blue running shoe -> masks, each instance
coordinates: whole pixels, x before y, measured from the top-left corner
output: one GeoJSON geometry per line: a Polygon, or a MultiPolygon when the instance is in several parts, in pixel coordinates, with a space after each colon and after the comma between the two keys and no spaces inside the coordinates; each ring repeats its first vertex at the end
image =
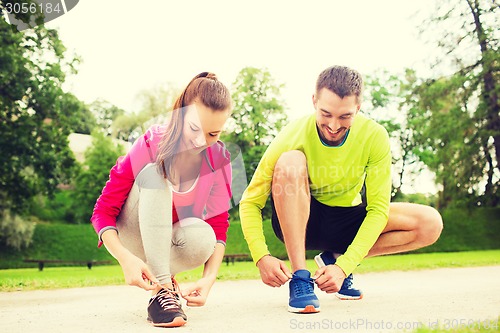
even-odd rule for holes
{"type": "MultiPolygon", "coordinates": [[[[346,277],[340,290],[335,294],[339,299],[344,300],[358,300],[363,298],[362,290],[356,289],[353,285],[353,275],[351,274],[346,277]]],[[[327,265],[331,265],[335,264],[336,260],[334,257],[332,252],[326,251],[314,257],[315,261],[320,268],[327,265]]]]}
{"type": "Polygon", "coordinates": [[[314,292],[314,281],[311,277],[309,271],[305,270],[297,270],[293,275],[289,283],[290,296],[288,310],[289,312],[298,313],[316,313],[320,311],[319,301],[314,292]]]}
{"type": "Polygon", "coordinates": [[[319,268],[329,265],[331,265],[335,264],[336,260],[332,252],[328,251],[324,251],[314,257],[314,259],[319,268]]]}

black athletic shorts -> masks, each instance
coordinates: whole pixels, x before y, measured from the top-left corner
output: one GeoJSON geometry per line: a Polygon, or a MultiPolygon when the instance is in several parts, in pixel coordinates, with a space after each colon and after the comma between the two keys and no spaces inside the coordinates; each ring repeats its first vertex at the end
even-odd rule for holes
{"type": "MultiPolygon", "coordinates": [[[[332,207],[321,203],[311,196],[310,213],[306,231],[306,249],[310,250],[331,251],[335,253],[344,253],[352,242],[358,231],[366,215],[366,205],[362,204],[354,207],[332,207]]],[[[272,211],[272,224],[274,232],[279,239],[283,242],[283,236],[272,198],[271,197],[272,211]]]]}

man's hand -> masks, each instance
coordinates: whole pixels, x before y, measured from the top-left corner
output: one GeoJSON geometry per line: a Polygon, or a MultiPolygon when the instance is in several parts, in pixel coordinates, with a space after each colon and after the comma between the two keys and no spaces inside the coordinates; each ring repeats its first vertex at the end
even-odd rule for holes
{"type": "Polygon", "coordinates": [[[339,266],[335,265],[327,265],[317,270],[313,278],[316,279],[316,283],[321,290],[327,293],[334,293],[339,291],[341,287],[346,276],[343,270],[339,266]]]}
{"type": "Polygon", "coordinates": [[[279,287],[285,284],[288,280],[292,278],[292,275],[289,270],[285,263],[281,260],[270,255],[266,255],[260,259],[257,263],[257,267],[259,268],[262,281],[267,285],[274,287],[279,287]]]}

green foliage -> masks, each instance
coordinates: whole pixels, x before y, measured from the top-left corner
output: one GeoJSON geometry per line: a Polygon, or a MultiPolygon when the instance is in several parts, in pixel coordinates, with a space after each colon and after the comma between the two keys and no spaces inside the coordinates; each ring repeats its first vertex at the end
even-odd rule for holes
{"type": "Polygon", "coordinates": [[[112,126],[112,137],[122,140],[129,141],[129,139],[135,137],[134,133],[140,129],[139,132],[143,133],[143,127],[142,125],[144,121],[143,117],[137,114],[124,114],[119,116],[113,121],[112,126]]]}
{"type": "MultiPolygon", "coordinates": [[[[29,229],[23,221],[29,210],[34,197],[41,195],[51,197],[59,184],[69,182],[75,171],[75,162],[68,145],[68,136],[71,131],[81,128],[79,120],[85,117],[85,108],[73,95],[65,93],[62,88],[67,72],[73,72],[78,59],[65,56],[65,47],[61,42],[56,31],[47,29],[42,25],[20,32],[0,18],[0,134],[0,145],[2,152],[0,156],[0,212],[3,226],[2,235],[2,242],[9,244],[29,243],[29,229]]],[[[29,22],[28,13],[19,18],[29,22]]]]}
{"type": "Polygon", "coordinates": [[[119,139],[127,141],[137,137],[146,131],[148,127],[154,123],[160,123],[167,119],[169,113],[176,99],[180,94],[180,90],[172,84],[168,83],[148,91],[143,91],[137,96],[143,105],[138,113],[126,114],[115,114],[111,128],[112,136],[119,139]]]}
{"type": "MultiPolygon", "coordinates": [[[[419,253],[442,252],[472,251],[494,249],[500,249],[500,239],[498,236],[500,233],[500,208],[476,208],[472,209],[456,208],[449,208],[441,211],[443,219],[444,228],[441,236],[436,243],[428,247],[415,251],[419,253]]],[[[245,242],[241,233],[241,226],[239,222],[235,221],[231,223],[227,249],[229,253],[249,253],[245,242]]],[[[282,242],[275,236],[269,219],[265,219],[263,223],[264,233],[270,252],[275,256],[283,259],[287,258],[286,250],[282,242]]],[[[409,201],[423,204],[432,205],[433,198],[416,194],[402,196],[402,201],[409,201]]],[[[313,258],[317,251],[307,251],[306,257],[313,258]]]]}
{"type": "Polygon", "coordinates": [[[0,216],[0,240],[8,246],[18,250],[25,245],[25,247],[29,246],[32,241],[32,236],[34,231],[35,225],[33,222],[26,221],[20,216],[11,214],[9,211],[5,211],[0,216]]]}
{"type": "Polygon", "coordinates": [[[89,107],[91,113],[95,119],[96,124],[97,128],[103,131],[107,135],[112,135],[112,125],[114,120],[119,117],[125,114],[125,110],[121,109],[107,101],[99,99],[90,104],[89,107]]]}
{"type": "Polygon", "coordinates": [[[495,206],[498,186],[493,183],[493,173],[492,158],[492,150],[489,146],[490,136],[483,128],[484,121],[482,113],[479,109],[471,110],[469,106],[473,101],[469,91],[466,77],[457,74],[451,77],[427,82],[416,89],[415,104],[409,115],[408,121],[415,128],[414,135],[414,152],[431,170],[435,172],[437,181],[442,185],[442,191],[439,200],[439,207],[445,207],[451,205],[459,206],[468,205],[486,205],[495,206]]]}
{"type": "Polygon", "coordinates": [[[499,163],[500,157],[500,99],[499,70],[500,56],[496,20],[500,8],[495,2],[463,0],[458,2],[454,1],[443,1],[436,3],[436,8],[428,23],[423,25],[425,31],[431,31],[436,43],[446,54],[437,61],[436,69],[440,64],[454,69],[453,74],[424,82],[414,96],[414,109],[412,123],[415,127],[422,128],[416,141],[418,146],[416,152],[427,165],[435,171],[443,188],[440,205],[472,205],[495,206],[500,203],[499,183],[500,173],[499,163]]]}
{"type": "MultiPolygon", "coordinates": [[[[37,259],[92,260],[111,260],[112,258],[105,248],[97,248],[97,237],[90,223],[78,225],[37,223],[32,243],[30,247],[17,250],[0,245],[0,269],[24,267],[33,267],[33,264],[23,263],[22,260],[26,258],[37,259]]],[[[453,252],[469,250],[473,251],[493,249],[500,249],[500,244],[498,236],[500,232],[500,208],[481,208],[469,211],[465,209],[452,209],[443,211],[444,227],[443,234],[436,244],[418,251],[419,252],[453,252]]],[[[250,253],[243,237],[240,223],[232,220],[228,233],[226,253],[250,253]]],[[[266,219],[263,225],[267,244],[271,253],[275,256],[283,259],[287,258],[286,250],[283,244],[274,234],[270,221],[266,219]]],[[[377,264],[369,265],[367,261],[379,258],[370,258],[365,261],[363,265],[367,271],[376,270],[377,264]]],[[[437,267],[445,267],[450,265],[450,259],[442,259],[443,264],[437,267]]],[[[311,259],[318,251],[308,251],[307,257],[311,259]]],[[[414,265],[425,267],[425,263],[419,263],[414,265]]],[[[399,268],[400,262],[392,266],[399,268]]]]}
{"type": "Polygon", "coordinates": [[[42,272],[37,271],[36,264],[32,264],[32,268],[0,270],[0,292],[18,291],[41,290],[86,287],[113,285],[124,285],[125,283],[121,267],[118,265],[94,266],[90,271],[86,266],[62,267],[52,267],[52,265],[47,265],[42,272]]]}
{"type": "Polygon", "coordinates": [[[108,178],[110,169],[116,162],[117,158],[125,153],[123,146],[114,143],[110,137],[106,137],[103,132],[94,132],[92,135],[92,145],[85,153],[85,161],[83,165],[82,170],[75,180],[75,189],[72,194],[73,206],[71,210],[74,214],[73,223],[87,223],[90,219],[95,203],[101,192],[108,178]]]}
{"type": "MultiPolygon", "coordinates": [[[[228,233],[228,238],[226,248],[226,253],[250,253],[248,246],[244,238],[241,227],[241,223],[238,221],[232,221],[228,233]]],[[[284,245],[276,236],[272,228],[271,221],[268,219],[264,219],[263,223],[264,235],[270,252],[275,256],[279,258],[286,259],[287,255],[286,250],[284,245]]]]}
{"type": "MultiPolygon", "coordinates": [[[[120,265],[96,266],[90,270],[83,266],[65,267],[55,267],[48,265],[41,273],[35,268],[36,264],[32,264],[31,268],[0,270],[0,292],[20,291],[61,288],[70,288],[125,284],[122,271],[120,265]]],[[[362,273],[396,271],[405,271],[451,267],[472,267],[498,265],[500,250],[485,251],[421,254],[411,254],[395,255],[367,258],[356,270],[355,274],[362,273]]],[[[232,281],[246,279],[260,280],[260,276],[257,268],[253,262],[238,262],[234,264],[222,264],[218,272],[217,280],[224,281],[232,281]]],[[[179,273],[175,278],[179,283],[196,281],[202,276],[203,266],[191,270],[179,273]]],[[[314,260],[306,260],[307,267],[312,273],[318,268],[314,260]]],[[[290,263],[286,262],[289,268],[290,263]]]]}
{"type": "MultiPolygon", "coordinates": [[[[250,67],[246,67],[241,70],[237,76],[233,84],[233,93],[232,98],[234,102],[234,106],[231,118],[228,122],[227,131],[221,137],[221,141],[233,143],[240,147],[245,165],[246,179],[250,180],[268,145],[286,123],[287,119],[284,109],[283,103],[280,96],[280,90],[282,86],[275,83],[270,73],[265,69],[261,69],[250,67]]],[[[265,217],[270,217],[270,206],[268,203],[262,212],[265,217]]]]}
{"type": "Polygon", "coordinates": [[[0,255],[2,259],[0,262],[0,268],[33,267],[34,264],[24,263],[22,259],[48,259],[71,260],[79,260],[83,261],[92,260],[109,260],[113,259],[104,248],[97,248],[97,237],[90,223],[79,225],[37,223],[33,236],[33,240],[31,246],[19,250],[15,250],[4,246],[0,246],[0,255]]]}
{"type": "Polygon", "coordinates": [[[40,27],[21,33],[12,31],[12,27],[7,24],[4,20],[0,20],[0,125],[2,154],[0,156],[0,210],[9,209],[15,214],[25,213],[30,198],[39,193],[52,193],[58,183],[62,182],[70,176],[71,167],[74,162],[68,147],[67,137],[70,131],[71,123],[67,117],[70,110],[61,109],[63,92],[61,88],[65,75],[61,69],[64,61],[63,48],[56,32],[40,27]],[[41,62],[41,58],[52,58],[53,62],[41,62]]]}
{"type": "Polygon", "coordinates": [[[449,208],[441,211],[444,227],[441,235],[436,243],[428,247],[418,250],[419,253],[427,252],[446,252],[493,249],[500,249],[500,239],[498,236],[500,233],[500,208],[494,208],[487,207],[483,208],[468,209],[460,208],[449,208]]]}
{"type": "Polygon", "coordinates": [[[393,187],[392,196],[393,200],[399,200],[403,196],[402,189],[404,181],[408,181],[410,186],[414,184],[423,167],[417,156],[413,151],[415,144],[413,137],[415,129],[409,125],[407,121],[410,110],[408,103],[418,81],[414,70],[406,69],[404,75],[400,76],[391,75],[385,71],[374,74],[366,77],[365,82],[365,101],[363,105],[363,112],[367,114],[372,118],[385,127],[389,134],[391,143],[392,162],[393,172],[393,187]]]}
{"type": "Polygon", "coordinates": [[[70,93],[64,93],[61,97],[61,110],[65,113],[71,132],[76,133],[86,134],[90,134],[96,126],[96,120],[94,116],[91,112],[89,108],[84,102],[80,101],[77,97],[70,93]]]}
{"type": "Polygon", "coordinates": [[[280,95],[281,86],[275,83],[270,73],[265,69],[261,69],[250,67],[246,67],[241,70],[234,81],[232,98],[234,102],[234,107],[228,127],[228,133],[223,136],[223,141],[231,142],[236,144],[242,149],[247,175],[247,180],[251,178],[255,169],[267,146],[278,133],[287,121],[280,95]]]}
{"type": "Polygon", "coordinates": [[[73,202],[72,196],[73,190],[71,189],[58,189],[52,198],[40,195],[35,198],[31,206],[30,216],[40,221],[46,221],[50,223],[72,223],[74,218],[72,210],[73,202]]]}
{"type": "Polygon", "coordinates": [[[393,198],[392,201],[395,202],[407,202],[424,205],[428,206],[435,207],[437,202],[437,195],[433,195],[420,193],[414,193],[408,194],[404,193],[400,193],[398,196],[393,198]]]}
{"type": "Polygon", "coordinates": [[[450,321],[446,321],[446,326],[450,327],[441,327],[445,325],[442,321],[439,327],[425,327],[423,323],[422,326],[412,332],[415,333],[489,333],[497,331],[498,332],[500,325],[500,317],[494,319],[476,318],[468,320],[462,319],[455,319],[450,321]]]}

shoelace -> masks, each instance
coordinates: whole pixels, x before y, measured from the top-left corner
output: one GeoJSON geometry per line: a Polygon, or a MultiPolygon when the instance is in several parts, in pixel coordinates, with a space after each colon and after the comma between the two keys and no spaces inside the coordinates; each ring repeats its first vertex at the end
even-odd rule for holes
{"type": "Polygon", "coordinates": [[[155,299],[157,299],[159,303],[164,310],[179,308],[181,307],[179,295],[177,291],[173,290],[165,289],[165,288],[161,290],[151,299],[151,303],[155,299]]]}
{"type": "Polygon", "coordinates": [[[314,293],[314,280],[311,278],[305,278],[298,276],[294,274],[292,277],[292,280],[295,280],[293,285],[295,296],[300,296],[309,294],[314,293]],[[301,280],[299,281],[296,280],[301,280]],[[301,282],[306,282],[304,283],[301,282]]]}
{"type": "Polygon", "coordinates": [[[342,288],[350,289],[353,283],[353,277],[351,273],[348,277],[347,276],[343,283],[342,288]]]}

